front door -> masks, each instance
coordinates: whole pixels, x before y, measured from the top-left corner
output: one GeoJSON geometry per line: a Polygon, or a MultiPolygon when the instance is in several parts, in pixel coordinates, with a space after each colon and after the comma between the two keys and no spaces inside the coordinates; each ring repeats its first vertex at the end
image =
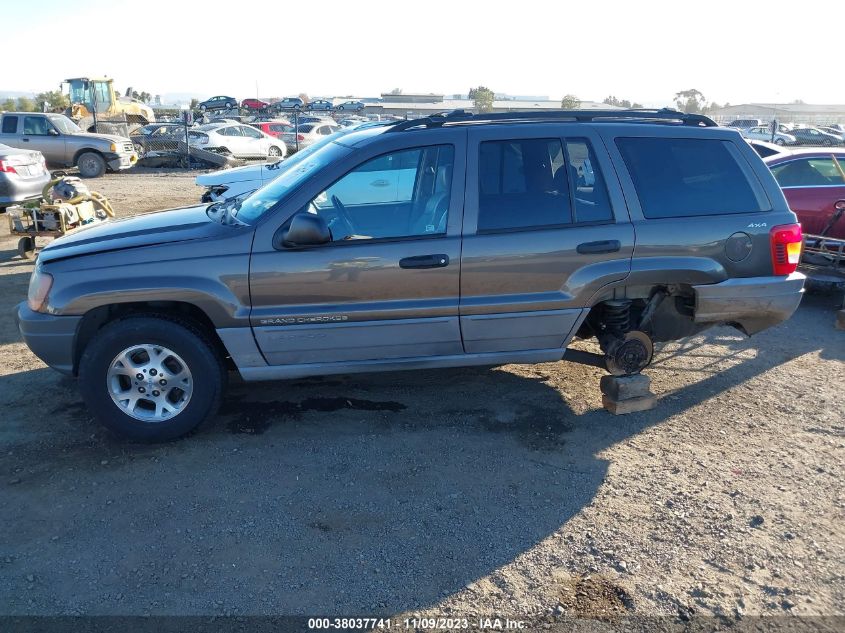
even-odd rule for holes
{"type": "Polygon", "coordinates": [[[55,165],[63,164],[65,160],[65,137],[59,133],[45,116],[35,115],[24,115],[23,120],[21,142],[20,147],[40,151],[44,156],[48,163],[55,165]]]}
{"type": "Polygon", "coordinates": [[[461,272],[460,318],[465,351],[471,353],[561,349],[586,313],[592,296],[603,286],[629,274],[635,236],[617,180],[605,175],[614,173],[601,141],[593,131],[578,125],[529,124],[507,128],[480,127],[469,131],[466,204],[461,272]]]}
{"type": "Polygon", "coordinates": [[[251,321],[256,341],[267,362],[272,365],[357,362],[463,354],[458,318],[461,240],[460,227],[463,199],[465,135],[433,133],[426,138],[452,141],[382,153],[351,164],[346,174],[333,182],[313,183],[300,213],[316,213],[328,223],[333,238],[330,243],[302,248],[290,248],[269,237],[285,230],[290,218],[258,232],[253,252],[250,275],[252,306],[251,321]],[[383,187],[372,186],[372,181],[406,182],[408,169],[413,172],[410,188],[385,196],[383,187]]]}

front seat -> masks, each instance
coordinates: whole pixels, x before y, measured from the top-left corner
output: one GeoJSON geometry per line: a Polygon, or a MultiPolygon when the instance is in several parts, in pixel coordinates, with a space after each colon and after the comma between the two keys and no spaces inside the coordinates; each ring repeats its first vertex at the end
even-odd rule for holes
{"type": "Polygon", "coordinates": [[[427,201],[421,214],[411,227],[411,235],[433,234],[445,232],[451,188],[450,177],[453,165],[445,165],[438,168],[435,176],[434,191],[427,201]]]}

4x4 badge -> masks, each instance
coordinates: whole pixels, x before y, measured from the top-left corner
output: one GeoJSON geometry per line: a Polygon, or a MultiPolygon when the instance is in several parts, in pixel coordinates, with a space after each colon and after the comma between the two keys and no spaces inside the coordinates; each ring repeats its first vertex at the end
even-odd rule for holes
{"type": "Polygon", "coordinates": [[[767,223],[763,222],[764,223],[751,223],[746,227],[749,228],[765,228],[767,227],[767,223]]]}

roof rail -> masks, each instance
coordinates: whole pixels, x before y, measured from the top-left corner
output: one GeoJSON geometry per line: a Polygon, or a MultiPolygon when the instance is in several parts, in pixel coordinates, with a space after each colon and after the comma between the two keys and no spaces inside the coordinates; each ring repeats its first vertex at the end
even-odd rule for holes
{"type": "Polygon", "coordinates": [[[713,120],[701,114],[689,114],[667,108],[659,109],[595,110],[537,110],[474,114],[461,109],[433,114],[423,118],[401,121],[390,127],[387,131],[394,132],[421,127],[431,128],[453,123],[475,122],[538,121],[546,122],[560,120],[574,122],[617,122],[621,120],[629,120],[645,122],[675,122],[685,125],[703,127],[718,126],[713,120]]]}

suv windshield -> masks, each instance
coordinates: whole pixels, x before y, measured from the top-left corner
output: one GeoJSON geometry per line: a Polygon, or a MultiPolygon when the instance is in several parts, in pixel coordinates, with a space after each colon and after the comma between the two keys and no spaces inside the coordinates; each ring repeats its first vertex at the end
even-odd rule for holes
{"type": "Polygon", "coordinates": [[[258,219],[307,179],[329,163],[347,153],[348,149],[336,143],[328,143],[318,149],[307,154],[297,155],[290,159],[282,162],[283,169],[281,174],[271,182],[241,202],[233,209],[233,213],[240,221],[251,224],[255,223],[258,219]]]}
{"type": "Polygon", "coordinates": [[[68,118],[62,115],[49,117],[50,122],[63,134],[71,134],[78,133],[82,131],[75,123],[68,118]]]}

